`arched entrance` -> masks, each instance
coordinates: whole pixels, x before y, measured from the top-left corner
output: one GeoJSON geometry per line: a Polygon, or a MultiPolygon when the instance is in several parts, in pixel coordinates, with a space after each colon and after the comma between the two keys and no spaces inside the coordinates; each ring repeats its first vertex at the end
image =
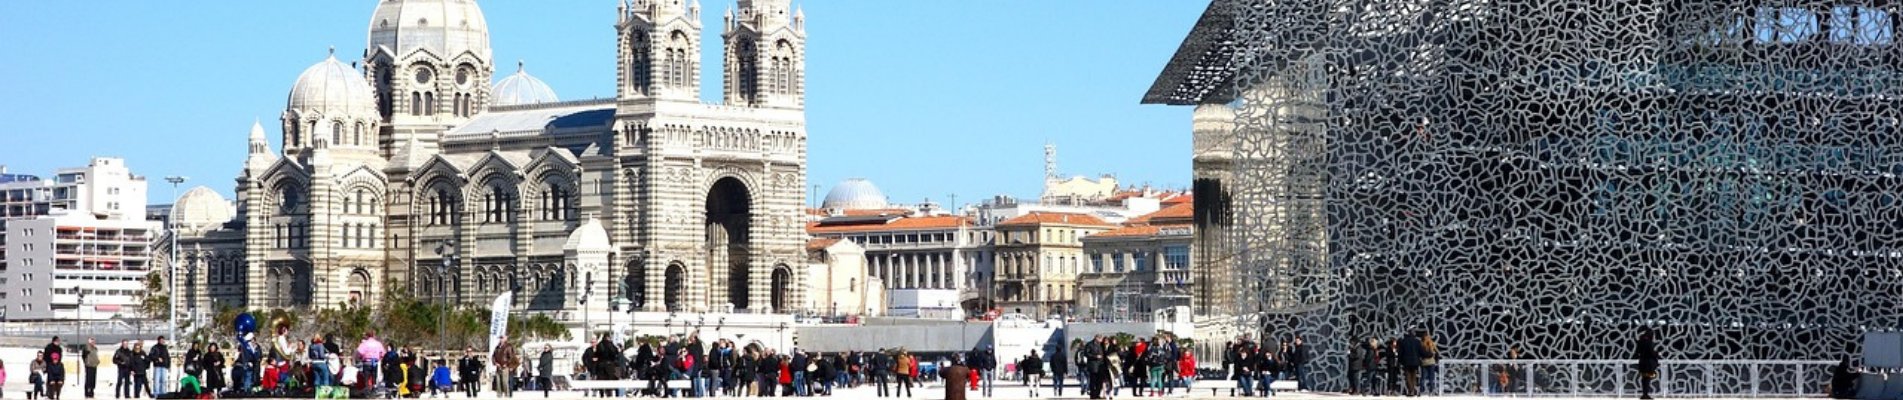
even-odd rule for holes
{"type": "Polygon", "coordinates": [[[791,279],[791,272],[789,268],[784,265],[779,265],[774,270],[771,277],[771,301],[772,311],[778,313],[786,313],[788,309],[790,284],[792,284],[791,279]]]}
{"type": "Polygon", "coordinates": [[[682,309],[682,298],[686,283],[685,268],[681,263],[676,262],[669,265],[665,273],[664,301],[668,311],[676,311],[682,309]]]}
{"type": "Polygon", "coordinates": [[[629,260],[626,266],[627,275],[623,277],[621,292],[632,308],[639,309],[644,308],[646,303],[647,273],[643,260],[629,260]]]}
{"type": "MultiPolygon", "coordinates": [[[[744,183],[733,177],[717,180],[708,193],[705,210],[707,250],[706,265],[710,286],[716,277],[721,277],[724,268],[727,285],[725,301],[732,304],[736,309],[750,309],[748,294],[750,258],[747,245],[750,241],[750,195],[744,183]]],[[[713,303],[718,303],[721,299],[709,299],[713,303]]]]}

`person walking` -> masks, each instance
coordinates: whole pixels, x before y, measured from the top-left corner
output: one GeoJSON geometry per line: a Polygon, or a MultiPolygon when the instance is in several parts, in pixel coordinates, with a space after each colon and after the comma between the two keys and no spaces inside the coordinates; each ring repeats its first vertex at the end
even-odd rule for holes
{"type": "MultiPolygon", "coordinates": [[[[81,361],[83,369],[83,378],[84,382],[83,391],[84,398],[89,399],[95,398],[96,377],[100,363],[99,350],[96,342],[96,338],[88,337],[86,346],[82,348],[81,361]]],[[[117,356],[119,352],[115,352],[115,357],[117,356]]],[[[115,358],[115,363],[119,361],[115,358]]]]}
{"type": "Polygon", "coordinates": [[[492,352],[492,362],[497,368],[498,395],[503,398],[512,398],[514,390],[514,375],[516,368],[521,364],[521,359],[513,345],[509,343],[506,337],[502,337],[492,352]]]}
{"type": "Polygon", "coordinates": [[[553,385],[554,361],[554,357],[552,346],[545,344],[544,348],[540,355],[537,363],[538,371],[537,384],[544,393],[545,398],[549,397],[553,385]]]}
{"type": "Polygon", "coordinates": [[[938,371],[944,382],[945,400],[966,400],[966,387],[973,372],[960,358],[954,357],[951,365],[938,371]]]}
{"type": "Polygon", "coordinates": [[[1404,377],[1403,395],[1409,397],[1419,396],[1420,374],[1425,351],[1418,335],[1414,334],[1405,334],[1399,344],[1398,355],[1404,377]]]}
{"type": "Polygon", "coordinates": [[[1637,368],[1640,376],[1641,400],[1647,400],[1652,399],[1651,394],[1653,386],[1657,377],[1660,363],[1660,357],[1656,345],[1653,331],[1647,327],[1640,335],[1635,345],[1634,356],[1638,361],[1637,368]]]}
{"type": "Polygon", "coordinates": [[[997,361],[996,355],[992,346],[986,346],[974,353],[972,360],[967,360],[966,369],[976,369],[980,376],[981,396],[988,397],[993,397],[996,377],[997,361]]]}
{"type": "Polygon", "coordinates": [[[1044,370],[1044,362],[1039,356],[1036,350],[1031,350],[1029,356],[1021,363],[1020,372],[1025,376],[1025,380],[1028,384],[1030,397],[1040,397],[1040,391],[1044,370]]]}
{"type": "Polygon", "coordinates": [[[869,378],[876,387],[877,397],[883,398],[888,397],[891,393],[889,389],[890,378],[893,372],[889,356],[886,349],[881,348],[875,353],[869,354],[868,357],[866,368],[869,373],[869,378]]]}
{"type": "Polygon", "coordinates": [[[155,338],[155,344],[148,350],[147,363],[151,366],[152,376],[151,394],[154,399],[169,393],[169,374],[172,363],[169,347],[166,343],[167,339],[164,335],[155,338]]]}
{"type": "Polygon", "coordinates": [[[1399,358],[1399,338],[1388,340],[1381,357],[1386,360],[1383,364],[1384,376],[1384,391],[1392,393],[1404,393],[1401,388],[1401,380],[1400,376],[1401,364],[1399,358]]]}
{"type": "Polygon", "coordinates": [[[1351,377],[1351,380],[1358,382],[1360,387],[1360,394],[1377,396],[1381,393],[1376,386],[1376,369],[1378,357],[1377,340],[1371,337],[1365,341],[1357,343],[1356,347],[1360,353],[1351,364],[1359,368],[1360,375],[1351,377]]]}
{"type": "Polygon", "coordinates": [[[899,393],[904,393],[904,397],[913,397],[912,390],[915,364],[913,355],[901,349],[895,360],[894,374],[898,377],[898,385],[893,396],[897,397],[899,393]]]}
{"type": "Polygon", "coordinates": [[[1052,391],[1055,396],[1063,396],[1064,388],[1065,378],[1069,371],[1070,360],[1066,355],[1066,347],[1061,345],[1055,346],[1057,352],[1051,354],[1049,364],[1050,374],[1052,381],[1052,391]]]}

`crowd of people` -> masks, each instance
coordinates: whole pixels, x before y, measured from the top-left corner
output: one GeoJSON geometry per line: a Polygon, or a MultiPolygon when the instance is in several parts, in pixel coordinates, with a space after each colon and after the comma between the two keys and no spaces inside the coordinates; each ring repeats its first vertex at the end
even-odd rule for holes
{"type": "MultiPolygon", "coordinates": [[[[1099,335],[1077,346],[1075,364],[1082,372],[1085,393],[1092,399],[1109,399],[1119,395],[1127,387],[1131,396],[1161,396],[1173,393],[1176,388],[1189,388],[1198,374],[1194,354],[1178,345],[1173,337],[1160,335],[1126,344],[1119,343],[1108,336],[1099,335]]],[[[1055,380],[1056,393],[1062,396],[1062,374],[1058,373],[1055,380]]]]}
{"type": "Polygon", "coordinates": [[[1384,341],[1377,337],[1370,337],[1364,342],[1356,342],[1350,348],[1349,361],[1349,393],[1363,394],[1377,396],[1386,395],[1419,396],[1438,384],[1440,350],[1431,333],[1425,330],[1414,330],[1407,334],[1384,341]]]}
{"type": "Polygon", "coordinates": [[[1302,338],[1298,337],[1276,343],[1256,343],[1245,336],[1225,344],[1222,363],[1223,370],[1236,382],[1236,387],[1242,396],[1256,396],[1267,397],[1275,395],[1273,384],[1276,380],[1291,379],[1296,381],[1298,390],[1306,390],[1305,374],[1309,356],[1307,345],[1302,338]]]}

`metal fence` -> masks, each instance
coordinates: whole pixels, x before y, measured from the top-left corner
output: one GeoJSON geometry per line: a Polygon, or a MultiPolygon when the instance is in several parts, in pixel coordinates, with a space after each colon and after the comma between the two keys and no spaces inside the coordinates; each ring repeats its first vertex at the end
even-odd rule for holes
{"type": "Polygon", "coordinates": [[[71,337],[76,335],[122,337],[139,337],[167,332],[169,325],[163,321],[127,320],[106,320],[98,321],[29,322],[12,322],[0,323],[0,337],[33,338],[49,338],[53,336],[71,337]]]}
{"type": "MultiPolygon", "coordinates": [[[[1474,360],[1450,359],[1438,361],[1438,382],[1426,388],[1431,393],[1499,396],[1625,396],[1640,392],[1637,360],[1474,360]]],[[[1743,397],[1768,396],[1787,397],[1795,395],[1822,394],[1830,377],[1829,368],[1836,362],[1824,360],[1663,360],[1653,390],[1659,395],[1743,397]]],[[[1387,385],[1387,377],[1382,375],[1380,384],[1387,385]]]]}

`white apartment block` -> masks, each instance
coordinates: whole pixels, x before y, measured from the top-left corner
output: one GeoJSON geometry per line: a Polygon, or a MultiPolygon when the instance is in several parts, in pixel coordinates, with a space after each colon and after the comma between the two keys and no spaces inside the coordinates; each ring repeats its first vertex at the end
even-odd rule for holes
{"type": "Polygon", "coordinates": [[[132,174],[123,159],[95,157],[85,166],[57,170],[50,180],[23,174],[9,174],[0,168],[0,316],[7,320],[106,319],[119,315],[134,316],[143,285],[139,282],[152,267],[151,246],[162,225],[145,220],[147,183],[144,177],[132,174]]]}

